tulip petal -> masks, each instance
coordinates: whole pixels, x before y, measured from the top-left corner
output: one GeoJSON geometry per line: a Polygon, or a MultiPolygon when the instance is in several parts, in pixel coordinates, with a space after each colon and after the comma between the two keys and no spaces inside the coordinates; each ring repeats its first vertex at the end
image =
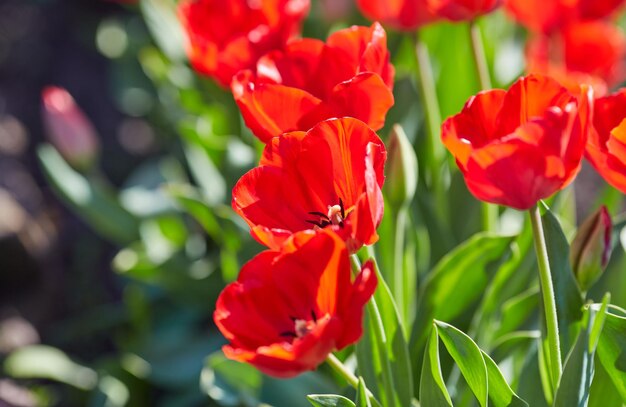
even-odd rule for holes
{"type": "Polygon", "coordinates": [[[305,128],[301,124],[302,117],[322,102],[304,90],[267,83],[255,84],[252,80],[252,73],[248,71],[241,71],[233,79],[231,86],[234,96],[246,124],[261,141],[266,142],[272,138],[286,132],[305,128]]]}
{"type": "Polygon", "coordinates": [[[364,122],[375,131],[384,126],[386,114],[394,103],[393,95],[379,75],[371,73],[362,73],[357,75],[352,79],[339,84],[334,88],[331,96],[323,104],[303,118],[302,122],[311,125],[324,119],[332,117],[353,117],[364,122]]]}
{"type": "Polygon", "coordinates": [[[506,94],[505,91],[496,89],[481,92],[469,99],[460,113],[446,120],[442,126],[442,140],[444,144],[457,160],[461,166],[465,166],[473,148],[479,148],[490,142],[495,137],[496,131],[496,119],[501,107],[506,94]]]}

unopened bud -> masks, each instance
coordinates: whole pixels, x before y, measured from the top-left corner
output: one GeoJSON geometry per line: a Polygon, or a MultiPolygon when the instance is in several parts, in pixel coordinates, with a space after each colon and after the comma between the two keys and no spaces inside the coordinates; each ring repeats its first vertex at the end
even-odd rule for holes
{"type": "Polygon", "coordinates": [[[570,260],[574,274],[582,291],[586,292],[600,276],[608,263],[612,249],[611,244],[612,222],[606,207],[603,206],[583,222],[579,228],[571,246],[570,260]]]}
{"type": "Polygon", "coordinates": [[[417,158],[414,150],[404,131],[400,125],[396,124],[393,127],[389,137],[388,146],[388,154],[387,175],[385,185],[385,194],[390,204],[396,208],[408,204],[413,198],[417,189],[418,177],[418,167],[417,158]]]}
{"type": "Polygon", "coordinates": [[[44,89],[42,93],[42,115],[49,140],[69,164],[77,170],[84,171],[91,169],[97,161],[100,148],[99,141],[94,127],[90,121],[76,104],[73,98],[65,89],[51,86],[44,89]]]}

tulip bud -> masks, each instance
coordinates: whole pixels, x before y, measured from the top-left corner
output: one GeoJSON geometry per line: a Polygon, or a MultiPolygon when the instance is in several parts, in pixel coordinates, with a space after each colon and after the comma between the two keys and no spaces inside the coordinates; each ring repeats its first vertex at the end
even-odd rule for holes
{"type": "Polygon", "coordinates": [[[386,181],[384,186],[385,190],[385,194],[390,204],[397,208],[407,204],[413,199],[416,191],[418,179],[418,167],[417,158],[414,150],[404,131],[400,125],[394,125],[390,134],[388,145],[388,160],[386,181]]]}
{"type": "Polygon", "coordinates": [[[601,208],[584,221],[579,228],[571,246],[570,261],[575,276],[582,291],[586,292],[600,276],[604,270],[609,260],[612,247],[611,242],[612,224],[611,219],[606,207],[602,206],[601,208]]]}
{"type": "Polygon", "coordinates": [[[75,103],[73,97],[63,88],[50,86],[45,88],[42,93],[42,116],[47,132],[48,138],[67,162],[77,170],[84,171],[91,169],[95,164],[99,154],[100,144],[94,126],[75,103]]]}

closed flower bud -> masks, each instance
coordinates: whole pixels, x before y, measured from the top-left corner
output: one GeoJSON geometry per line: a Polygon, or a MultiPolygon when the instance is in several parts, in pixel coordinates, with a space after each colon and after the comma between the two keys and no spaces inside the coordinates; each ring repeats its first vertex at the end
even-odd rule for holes
{"type": "Polygon", "coordinates": [[[44,89],[42,93],[42,115],[49,140],[71,166],[78,170],[84,171],[91,169],[97,160],[100,148],[99,141],[93,124],[76,104],[73,98],[65,89],[51,86],[44,89]]]}
{"type": "Polygon", "coordinates": [[[591,216],[585,220],[578,230],[571,247],[570,260],[575,276],[582,291],[587,291],[600,276],[604,270],[609,260],[611,252],[611,242],[612,224],[610,216],[605,206],[603,206],[591,216]]]}
{"type": "Polygon", "coordinates": [[[388,169],[385,187],[385,195],[392,206],[397,208],[409,203],[413,198],[416,191],[418,180],[418,167],[417,158],[414,150],[404,131],[400,125],[397,124],[393,126],[388,143],[388,169]]]}

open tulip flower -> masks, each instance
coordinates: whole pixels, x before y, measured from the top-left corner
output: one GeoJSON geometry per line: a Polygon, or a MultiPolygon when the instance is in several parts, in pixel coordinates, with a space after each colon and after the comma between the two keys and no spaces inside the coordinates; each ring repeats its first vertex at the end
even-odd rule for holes
{"type": "Polygon", "coordinates": [[[502,0],[430,0],[430,6],[435,14],[449,20],[455,21],[472,20],[479,16],[490,12],[502,4],[502,0]]]}
{"type": "Polygon", "coordinates": [[[188,52],[190,61],[194,68],[201,73],[212,77],[225,87],[229,85],[233,76],[240,70],[253,67],[261,56],[274,49],[281,49],[292,36],[299,33],[301,22],[309,11],[309,0],[284,0],[258,1],[234,0],[184,0],[179,5],[179,15],[189,39],[188,52]]]}
{"type": "Polygon", "coordinates": [[[442,127],[442,138],[445,145],[455,158],[469,189],[478,199],[523,210],[533,207],[539,200],[550,196],[567,185],[579,171],[587,137],[589,114],[592,92],[585,87],[579,96],[573,95],[551,78],[539,75],[530,75],[518,80],[508,91],[500,90],[484,91],[469,99],[461,112],[445,121],[442,127]]]}
{"type": "Polygon", "coordinates": [[[626,0],[513,0],[505,0],[505,8],[513,17],[518,22],[530,30],[535,32],[548,34],[574,21],[589,20],[594,20],[608,17],[622,7],[626,0]]]}
{"type": "Polygon", "coordinates": [[[407,31],[412,31],[437,19],[437,16],[434,14],[429,6],[429,0],[357,0],[357,4],[362,13],[368,18],[375,21],[379,21],[388,26],[398,30],[407,31]]]}
{"type": "Polygon", "coordinates": [[[277,51],[270,53],[259,60],[255,73],[251,70],[240,71],[232,81],[232,91],[246,124],[258,138],[264,142],[287,131],[307,130],[320,121],[333,117],[351,116],[362,120],[375,130],[380,129],[384,124],[386,113],[393,104],[392,92],[394,69],[389,62],[389,55],[386,45],[386,33],[380,25],[376,23],[369,27],[356,26],[333,33],[326,42],[312,39],[295,40],[289,43],[284,51],[277,51]]]}
{"type": "Polygon", "coordinates": [[[626,89],[621,89],[615,93],[595,100],[594,119],[594,126],[595,130],[590,133],[589,141],[587,145],[586,156],[600,174],[604,177],[607,182],[624,193],[626,193],[626,120],[626,89]]]}
{"type": "Polygon", "coordinates": [[[572,91],[576,91],[580,84],[586,83],[593,86],[595,97],[603,96],[608,88],[624,80],[624,67],[623,58],[626,52],[626,39],[620,29],[615,25],[605,21],[598,21],[577,22],[568,25],[548,36],[538,35],[528,43],[526,54],[529,72],[548,74],[572,91]]]}
{"type": "Polygon", "coordinates": [[[377,278],[371,261],[364,264],[359,275],[352,281],[348,251],[342,239],[331,230],[327,229],[319,233],[306,237],[297,245],[290,245],[287,251],[265,251],[256,256],[242,268],[237,281],[227,286],[218,298],[214,318],[219,329],[230,342],[222,348],[226,356],[237,361],[250,363],[267,374],[279,377],[290,377],[315,368],[325,360],[330,352],[341,349],[355,342],[361,337],[363,329],[363,307],[374,293],[377,283],[377,278]]]}
{"type": "Polygon", "coordinates": [[[291,132],[275,138],[266,146],[259,166],[246,173],[233,188],[232,205],[235,211],[244,218],[251,227],[251,233],[259,242],[273,249],[278,249],[289,236],[302,230],[331,228],[341,235],[348,244],[350,251],[354,252],[364,244],[369,245],[378,240],[376,230],[383,216],[383,200],[381,190],[384,180],[383,170],[386,157],[384,145],[377,135],[361,121],[352,118],[330,119],[320,123],[307,132],[291,132]]]}

